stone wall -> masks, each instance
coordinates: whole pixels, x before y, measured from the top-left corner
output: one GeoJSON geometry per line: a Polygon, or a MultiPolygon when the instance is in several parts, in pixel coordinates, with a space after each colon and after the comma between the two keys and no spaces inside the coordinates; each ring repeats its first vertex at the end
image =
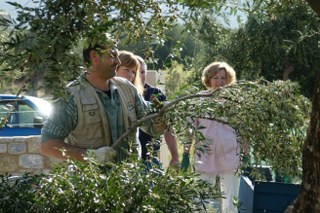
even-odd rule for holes
{"type": "MultiPolygon", "coordinates": [[[[39,152],[40,136],[24,136],[22,137],[0,137],[0,174],[4,174],[8,173],[14,176],[19,176],[25,173],[35,174],[39,174],[44,173],[48,174],[52,165],[55,163],[59,163],[59,161],[42,155],[39,152]]],[[[166,169],[169,165],[170,155],[165,141],[163,138],[162,140],[160,151],[160,160],[166,169]]]]}
{"type": "Polygon", "coordinates": [[[50,167],[53,162],[52,160],[40,154],[39,152],[40,136],[27,136],[23,137],[0,137],[0,174],[8,173],[14,175],[20,175],[24,173],[38,174],[43,173],[48,173],[50,167]]]}

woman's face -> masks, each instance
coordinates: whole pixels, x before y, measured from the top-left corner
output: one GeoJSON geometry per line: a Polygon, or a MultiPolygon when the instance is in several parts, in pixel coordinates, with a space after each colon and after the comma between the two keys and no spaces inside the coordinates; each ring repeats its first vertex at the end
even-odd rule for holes
{"type": "Polygon", "coordinates": [[[226,71],[225,69],[221,69],[216,73],[214,73],[216,74],[212,76],[210,80],[210,84],[212,89],[216,89],[220,87],[225,86],[227,83],[227,76],[226,71]]]}
{"type": "Polygon", "coordinates": [[[133,83],[136,75],[135,70],[134,68],[129,68],[125,66],[121,65],[120,65],[117,70],[117,76],[120,77],[126,78],[128,80],[132,83],[133,83]]]}

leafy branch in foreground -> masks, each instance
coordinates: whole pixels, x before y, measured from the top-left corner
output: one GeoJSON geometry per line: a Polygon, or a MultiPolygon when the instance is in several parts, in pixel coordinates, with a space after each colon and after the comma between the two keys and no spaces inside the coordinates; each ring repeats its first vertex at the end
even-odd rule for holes
{"type": "Polygon", "coordinates": [[[192,212],[199,211],[204,204],[206,198],[218,197],[218,193],[214,190],[212,186],[201,180],[195,179],[195,174],[187,173],[179,174],[174,170],[169,169],[164,171],[155,166],[147,169],[146,165],[140,161],[134,159],[129,162],[124,162],[120,164],[114,164],[100,165],[89,159],[87,162],[69,161],[58,165],[47,175],[21,178],[20,182],[25,185],[15,184],[7,178],[3,177],[1,180],[2,198],[0,202],[0,212],[66,212],[74,213],[79,212],[157,212],[192,212]]]}
{"type": "Polygon", "coordinates": [[[241,81],[237,84],[213,92],[211,97],[197,99],[180,102],[166,112],[166,116],[170,124],[178,135],[183,136],[186,130],[194,128],[186,118],[192,119],[202,117],[223,121],[232,127],[237,131],[238,141],[242,144],[249,142],[255,164],[260,165],[264,162],[271,166],[275,170],[282,173],[295,176],[300,176],[302,171],[297,168],[301,168],[302,145],[306,135],[309,122],[309,118],[311,109],[311,104],[309,100],[300,94],[298,84],[288,81],[284,82],[282,81],[268,82],[260,80],[256,82],[241,81]]]}
{"type": "MultiPolygon", "coordinates": [[[[281,81],[269,82],[262,80],[256,82],[244,81],[240,81],[236,84],[219,89],[207,94],[196,94],[183,96],[178,98],[163,106],[158,112],[145,116],[130,127],[128,131],[121,136],[117,141],[115,146],[119,145],[122,139],[126,137],[131,131],[140,125],[145,121],[160,116],[164,116],[167,123],[175,132],[178,138],[184,138],[189,135],[189,130],[194,128],[190,120],[203,117],[216,120],[220,122],[228,124],[236,130],[240,144],[249,143],[251,148],[254,163],[259,166],[265,163],[271,166],[274,170],[283,174],[294,176],[301,176],[302,150],[302,145],[306,136],[311,108],[311,104],[309,100],[300,94],[298,84],[290,81],[281,81]]],[[[242,166],[249,166],[245,164],[242,166]]]]}

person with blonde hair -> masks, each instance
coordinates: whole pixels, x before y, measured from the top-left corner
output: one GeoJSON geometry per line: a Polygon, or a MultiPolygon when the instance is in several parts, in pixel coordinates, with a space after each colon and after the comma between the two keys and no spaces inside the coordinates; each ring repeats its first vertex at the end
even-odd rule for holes
{"type": "Polygon", "coordinates": [[[144,90],[142,83],[141,84],[140,74],[139,69],[140,71],[140,63],[132,52],[123,50],[124,51],[119,51],[119,58],[121,63],[118,67],[116,72],[118,77],[120,77],[124,78],[128,80],[133,84],[135,85],[139,93],[142,95],[144,90]]]}
{"type": "Polygon", "coordinates": [[[202,77],[202,82],[205,86],[211,90],[214,90],[222,86],[229,85],[230,85],[236,82],[236,74],[233,68],[225,62],[214,62],[210,64],[203,70],[202,77]]]}
{"type": "MultiPolygon", "coordinates": [[[[217,176],[220,176],[220,189],[222,193],[221,206],[221,211],[224,213],[234,213],[238,212],[233,203],[234,198],[238,197],[239,183],[239,177],[236,173],[240,163],[240,147],[237,141],[237,136],[235,130],[228,125],[209,118],[205,114],[203,117],[195,119],[194,124],[196,131],[200,132],[205,137],[205,141],[195,141],[199,145],[204,143],[209,144],[209,150],[206,152],[197,151],[194,155],[194,168],[196,173],[200,174],[199,178],[205,180],[214,185],[215,185],[217,176]]],[[[204,68],[202,75],[202,82],[208,89],[199,93],[202,94],[206,94],[212,92],[212,91],[224,86],[230,85],[236,82],[236,74],[233,68],[225,62],[213,62],[204,68]]]]}

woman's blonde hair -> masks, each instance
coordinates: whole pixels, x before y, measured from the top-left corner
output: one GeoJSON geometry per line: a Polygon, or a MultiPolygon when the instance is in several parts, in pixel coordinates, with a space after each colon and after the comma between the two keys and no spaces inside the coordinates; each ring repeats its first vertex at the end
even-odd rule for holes
{"type": "Polygon", "coordinates": [[[222,69],[223,69],[226,71],[227,79],[227,86],[236,82],[236,74],[233,68],[225,62],[213,62],[204,68],[202,75],[202,82],[207,88],[211,88],[211,85],[210,81],[213,76],[222,69]]]}
{"type": "Polygon", "coordinates": [[[134,84],[137,89],[139,93],[143,95],[144,89],[144,88],[141,81],[140,74],[140,64],[138,60],[134,54],[132,52],[123,50],[124,51],[119,51],[119,58],[121,62],[120,66],[122,65],[127,67],[131,69],[132,68],[133,68],[135,73],[135,77],[132,83],[134,84]]]}

